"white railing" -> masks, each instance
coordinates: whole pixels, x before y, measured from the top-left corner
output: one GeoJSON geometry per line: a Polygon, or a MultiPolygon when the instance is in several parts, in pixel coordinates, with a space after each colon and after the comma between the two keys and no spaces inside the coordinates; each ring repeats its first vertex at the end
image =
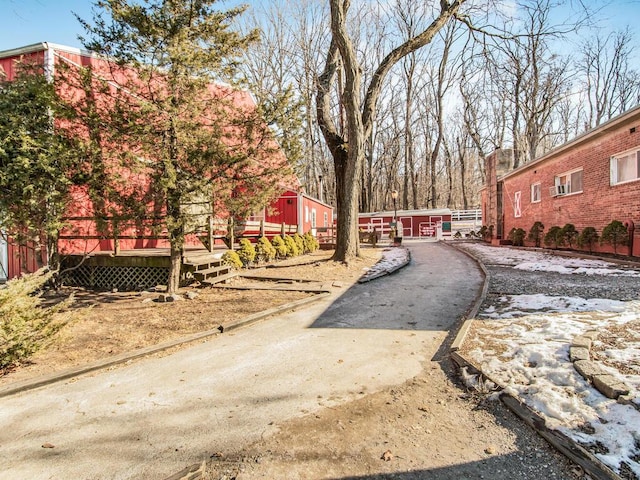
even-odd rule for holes
{"type": "Polygon", "coordinates": [[[456,210],[452,211],[451,234],[452,236],[459,232],[464,236],[472,232],[476,232],[482,227],[482,211],[479,209],[475,209],[471,210],[456,210]]]}

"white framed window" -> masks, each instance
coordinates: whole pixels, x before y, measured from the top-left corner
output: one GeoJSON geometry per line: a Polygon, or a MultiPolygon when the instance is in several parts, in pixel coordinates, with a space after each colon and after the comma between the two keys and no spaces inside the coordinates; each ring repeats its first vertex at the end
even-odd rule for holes
{"type": "Polygon", "coordinates": [[[317,216],[315,207],[314,209],[313,207],[311,210],[311,227],[315,229],[317,227],[316,222],[316,216],[317,216]]]}
{"type": "Polygon", "coordinates": [[[307,206],[305,206],[305,222],[308,222],[309,220],[309,207],[307,206]]]}
{"type": "Polygon", "coordinates": [[[531,203],[537,203],[541,201],[541,184],[539,181],[538,183],[532,184],[531,187],[531,203]]]}
{"type": "Polygon", "coordinates": [[[518,218],[522,216],[521,203],[521,191],[516,191],[514,194],[514,218],[518,218]]]}
{"type": "Polygon", "coordinates": [[[554,187],[551,187],[551,196],[559,196],[579,193],[583,191],[583,168],[574,170],[555,176],[554,181],[554,187]]]}
{"type": "Polygon", "coordinates": [[[611,179],[610,184],[613,185],[634,181],[640,179],[640,150],[633,150],[612,156],[610,160],[610,165],[611,179]]]}
{"type": "Polygon", "coordinates": [[[324,225],[322,226],[327,227],[329,226],[328,219],[328,212],[324,212],[324,225]]]}

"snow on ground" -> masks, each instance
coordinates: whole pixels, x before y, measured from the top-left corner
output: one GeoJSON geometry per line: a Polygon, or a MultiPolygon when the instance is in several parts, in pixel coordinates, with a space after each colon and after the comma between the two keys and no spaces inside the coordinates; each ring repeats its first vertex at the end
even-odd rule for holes
{"type": "Polygon", "coordinates": [[[383,274],[393,272],[409,261],[409,252],[406,248],[400,247],[391,247],[383,250],[381,259],[373,266],[365,270],[365,272],[361,280],[365,280],[375,278],[383,274]]]}
{"type": "Polygon", "coordinates": [[[607,310],[624,311],[626,303],[624,302],[606,299],[586,299],[578,297],[560,297],[556,296],[552,297],[540,294],[532,295],[508,295],[498,298],[501,305],[499,314],[495,307],[491,307],[483,312],[479,312],[479,317],[494,318],[508,318],[521,317],[528,314],[541,311],[548,312],[569,312],[601,310],[607,310]]]}
{"type": "Polygon", "coordinates": [[[484,244],[477,244],[465,244],[464,248],[478,257],[486,264],[492,265],[511,266],[516,269],[530,271],[540,271],[555,272],[563,274],[574,274],[640,277],[640,271],[619,269],[617,264],[601,260],[566,257],[557,256],[546,252],[521,250],[501,247],[495,247],[484,244]]]}
{"type": "MultiPolygon", "coordinates": [[[[613,300],[539,295],[509,295],[501,297],[499,304],[479,312],[467,355],[481,366],[484,372],[545,417],[549,427],[563,432],[584,446],[625,478],[640,478],[640,413],[632,406],[620,404],[603,396],[575,370],[569,358],[569,347],[572,339],[588,330],[597,330],[601,333],[591,350],[599,350],[608,363],[601,365],[626,383],[638,403],[640,396],[640,301],[622,302],[613,300]],[[605,344],[601,341],[608,331],[623,332],[622,338],[605,344]],[[611,368],[617,364],[624,368],[611,368]]],[[[557,257],[547,253],[475,245],[464,245],[486,264],[508,266],[518,269],[576,274],[616,276],[639,276],[638,270],[621,270],[615,265],[605,261],[557,257]]]]}

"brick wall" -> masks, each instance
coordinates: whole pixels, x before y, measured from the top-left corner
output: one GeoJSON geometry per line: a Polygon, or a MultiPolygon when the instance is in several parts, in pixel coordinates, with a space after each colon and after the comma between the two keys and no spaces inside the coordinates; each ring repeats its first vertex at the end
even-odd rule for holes
{"type": "MultiPolygon", "coordinates": [[[[503,177],[503,205],[505,238],[512,228],[522,228],[527,232],[535,221],[543,222],[546,233],[554,224],[561,227],[568,223],[573,223],[579,231],[590,225],[601,233],[604,226],[615,220],[638,226],[634,241],[632,254],[640,256],[640,180],[619,185],[610,186],[610,156],[636,147],[640,149],[640,107],[631,115],[627,115],[616,123],[612,122],[587,134],[582,141],[578,139],[557,150],[558,154],[551,154],[503,177]],[[579,168],[583,168],[583,192],[553,197],[550,191],[557,175],[579,168]],[[538,182],[541,187],[541,201],[536,203],[531,202],[531,185],[538,182]],[[520,192],[520,216],[516,217],[517,209],[515,204],[516,192],[520,192]]],[[[601,246],[599,251],[613,251],[607,246],[601,246]]],[[[624,247],[617,252],[626,254],[628,249],[624,247]]],[[[491,205],[487,203],[486,208],[491,209],[491,205]]]]}

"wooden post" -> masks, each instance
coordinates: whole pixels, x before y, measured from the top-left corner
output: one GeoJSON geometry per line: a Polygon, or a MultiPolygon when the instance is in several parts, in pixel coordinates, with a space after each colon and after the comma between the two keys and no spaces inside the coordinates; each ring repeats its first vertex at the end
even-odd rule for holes
{"type": "Polygon", "coordinates": [[[213,252],[214,248],[214,229],[213,216],[209,215],[211,216],[208,216],[208,248],[209,252],[213,252]]]}
{"type": "Polygon", "coordinates": [[[228,233],[229,245],[229,249],[232,250],[234,249],[235,238],[234,237],[234,222],[233,217],[230,217],[228,221],[228,233]]]}
{"type": "Polygon", "coordinates": [[[284,237],[286,233],[286,229],[284,221],[281,225],[281,236],[284,237]]]}
{"type": "Polygon", "coordinates": [[[260,222],[260,236],[263,237],[265,236],[265,232],[264,219],[261,219],[260,222]]]}
{"type": "Polygon", "coordinates": [[[117,228],[114,228],[113,235],[114,233],[114,255],[119,255],[120,251],[120,247],[118,235],[117,230],[117,228]]]}

